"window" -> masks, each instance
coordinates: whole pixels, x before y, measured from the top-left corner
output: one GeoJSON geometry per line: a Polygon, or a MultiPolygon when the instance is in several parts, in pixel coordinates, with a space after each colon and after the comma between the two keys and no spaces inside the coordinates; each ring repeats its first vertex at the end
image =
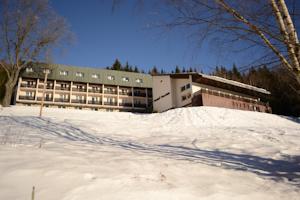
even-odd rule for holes
{"type": "Polygon", "coordinates": [[[49,69],[44,69],[43,72],[44,73],[50,74],[51,72],[51,70],[49,69]]]}
{"type": "Polygon", "coordinates": [[[27,81],[27,85],[30,86],[34,86],[35,84],[35,82],[33,81],[27,81]]]}
{"type": "Polygon", "coordinates": [[[114,100],[113,98],[107,98],[107,102],[111,104],[115,101],[114,100]]]}
{"type": "Polygon", "coordinates": [[[186,95],[182,96],[182,101],[185,101],[186,100],[186,96],[184,96],[186,95]]]}
{"type": "Polygon", "coordinates": [[[186,87],[186,89],[189,89],[191,87],[190,84],[187,84],[186,87]]]}
{"type": "Polygon", "coordinates": [[[184,91],[185,90],[185,86],[182,86],[181,89],[181,91],[184,91]]]}
{"type": "Polygon", "coordinates": [[[31,68],[26,68],[26,72],[28,73],[33,72],[33,68],[29,67],[31,68]]]}
{"type": "Polygon", "coordinates": [[[63,83],[61,84],[61,88],[65,89],[66,87],[67,89],[67,84],[63,83]]]}
{"type": "Polygon", "coordinates": [[[187,94],[187,97],[188,99],[191,98],[191,93],[187,94]]]}
{"type": "Polygon", "coordinates": [[[34,97],[33,92],[26,91],[26,96],[29,97],[33,97],[33,95],[34,97]]]}
{"type": "Polygon", "coordinates": [[[68,71],[61,71],[59,72],[61,76],[67,76],[68,75],[68,71]]]}
{"type": "Polygon", "coordinates": [[[76,100],[83,100],[83,96],[76,96],[76,100]]]}
{"type": "Polygon", "coordinates": [[[115,80],[115,77],[111,75],[107,76],[108,80],[115,80]]]}
{"type": "Polygon", "coordinates": [[[135,82],[139,83],[143,83],[143,80],[139,78],[135,80],[137,81],[135,82]]]}
{"type": "Polygon", "coordinates": [[[67,98],[69,97],[65,94],[60,94],[60,99],[65,100],[69,99],[67,98]]]}
{"type": "Polygon", "coordinates": [[[122,77],[122,81],[127,82],[129,82],[129,78],[127,77],[122,77]]]}
{"type": "Polygon", "coordinates": [[[99,79],[99,75],[97,74],[92,74],[92,76],[91,77],[95,79],[99,79]]]}
{"type": "Polygon", "coordinates": [[[84,73],[80,72],[76,72],[76,77],[83,77],[84,75],[84,73]]]}

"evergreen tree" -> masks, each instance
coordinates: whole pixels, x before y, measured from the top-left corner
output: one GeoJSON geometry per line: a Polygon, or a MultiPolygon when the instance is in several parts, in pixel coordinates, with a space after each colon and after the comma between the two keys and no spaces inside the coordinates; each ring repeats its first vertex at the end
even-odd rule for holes
{"type": "Polygon", "coordinates": [[[235,64],[234,63],[232,68],[231,72],[232,70],[232,75],[231,79],[237,81],[242,82],[242,78],[241,74],[235,64]]]}
{"type": "Polygon", "coordinates": [[[139,70],[137,66],[134,67],[134,72],[139,73],[139,70]]]}
{"type": "Polygon", "coordinates": [[[175,73],[181,73],[181,71],[179,67],[180,66],[176,66],[175,71],[175,73]]]}
{"type": "Polygon", "coordinates": [[[185,73],[186,71],[184,67],[182,69],[182,73],[185,73]]]}
{"type": "Polygon", "coordinates": [[[131,65],[129,66],[129,70],[127,71],[132,72],[133,72],[133,69],[131,65]]]}
{"type": "Polygon", "coordinates": [[[119,70],[120,71],[122,67],[122,66],[119,60],[117,58],[114,63],[115,64],[113,64],[111,69],[114,70],[119,70]]]}
{"type": "Polygon", "coordinates": [[[157,67],[155,66],[153,66],[153,67],[150,74],[153,75],[157,75],[158,73],[157,67]]]}
{"type": "Polygon", "coordinates": [[[129,71],[129,65],[128,61],[127,61],[124,67],[124,71],[129,71]]]}

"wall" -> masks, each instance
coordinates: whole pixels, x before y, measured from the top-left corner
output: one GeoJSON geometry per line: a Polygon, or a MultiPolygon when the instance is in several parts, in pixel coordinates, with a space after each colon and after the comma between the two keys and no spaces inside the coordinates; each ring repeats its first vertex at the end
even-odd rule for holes
{"type": "Polygon", "coordinates": [[[263,105],[256,103],[249,103],[244,101],[233,99],[228,98],[214,95],[205,93],[202,93],[202,96],[203,106],[208,106],[221,107],[234,109],[247,110],[265,112],[267,112],[267,107],[263,105]]]}
{"type": "Polygon", "coordinates": [[[192,89],[192,87],[191,80],[187,78],[179,78],[175,79],[172,79],[173,100],[175,103],[175,107],[182,107],[186,105],[191,103],[192,89]],[[190,84],[190,88],[183,91],[181,91],[181,89],[182,87],[188,85],[186,84],[190,84]],[[187,100],[182,100],[182,96],[188,96],[188,94],[190,94],[190,98],[185,99],[187,100]]]}
{"type": "Polygon", "coordinates": [[[173,95],[171,80],[170,76],[166,75],[167,76],[153,76],[153,110],[158,112],[162,112],[172,108],[175,104],[172,97],[173,95]]]}

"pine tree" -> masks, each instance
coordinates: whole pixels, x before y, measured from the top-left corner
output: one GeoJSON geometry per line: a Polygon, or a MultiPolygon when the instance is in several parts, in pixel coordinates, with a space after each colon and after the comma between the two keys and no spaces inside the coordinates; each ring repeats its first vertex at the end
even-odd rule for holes
{"type": "Polygon", "coordinates": [[[233,80],[237,81],[242,82],[242,78],[241,74],[235,64],[234,63],[231,72],[232,70],[232,80],[233,80]]]}
{"type": "Polygon", "coordinates": [[[180,66],[176,66],[175,71],[175,73],[181,73],[181,71],[179,67],[180,66]]]}
{"type": "Polygon", "coordinates": [[[122,66],[119,60],[117,58],[114,63],[115,64],[113,64],[111,69],[113,70],[117,70],[120,71],[122,67],[122,66]]]}
{"type": "Polygon", "coordinates": [[[157,67],[155,66],[153,66],[153,67],[150,74],[153,75],[157,75],[158,73],[157,67]]]}
{"type": "Polygon", "coordinates": [[[124,71],[129,71],[129,65],[128,61],[127,61],[124,67],[124,71]]]}
{"type": "Polygon", "coordinates": [[[139,70],[137,66],[134,67],[134,72],[139,73],[139,70]]]}

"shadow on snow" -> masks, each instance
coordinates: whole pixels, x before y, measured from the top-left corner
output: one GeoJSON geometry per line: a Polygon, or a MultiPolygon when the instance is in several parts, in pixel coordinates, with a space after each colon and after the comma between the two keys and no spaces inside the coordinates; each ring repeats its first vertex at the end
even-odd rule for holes
{"type": "Polygon", "coordinates": [[[230,153],[217,150],[202,150],[202,149],[171,145],[167,144],[156,145],[150,144],[146,144],[133,141],[124,141],[108,137],[95,136],[86,132],[67,123],[64,124],[60,123],[56,123],[43,118],[33,117],[18,117],[0,116],[0,121],[20,124],[24,126],[38,129],[42,131],[42,133],[64,138],[71,141],[76,141],[85,142],[91,144],[111,146],[124,149],[143,152],[180,160],[186,160],[205,164],[213,166],[242,171],[247,171],[255,173],[261,176],[264,176],[276,181],[286,180],[295,185],[300,186],[300,156],[295,156],[287,157],[283,160],[278,160],[251,155],[230,153]]]}

